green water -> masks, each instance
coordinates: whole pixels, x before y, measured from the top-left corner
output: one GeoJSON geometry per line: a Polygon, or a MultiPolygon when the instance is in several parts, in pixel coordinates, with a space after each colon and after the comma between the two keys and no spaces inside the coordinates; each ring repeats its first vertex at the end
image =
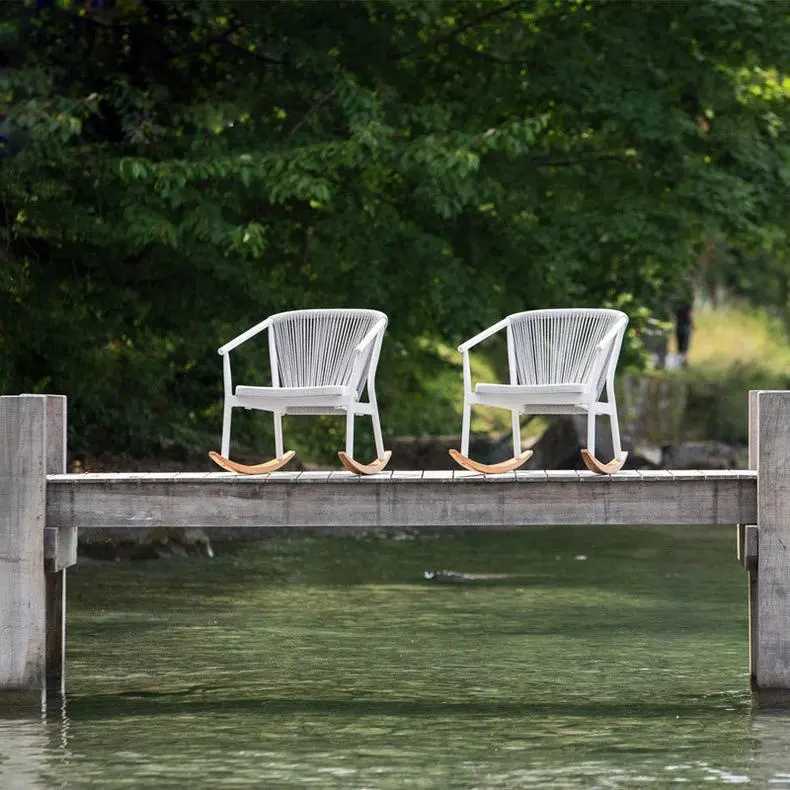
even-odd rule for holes
{"type": "Polygon", "coordinates": [[[790,789],[790,716],[756,710],[748,692],[745,575],[734,557],[734,528],[557,528],[544,530],[426,536],[277,538],[259,544],[219,545],[217,558],[165,562],[82,564],[68,575],[68,695],[64,707],[39,718],[0,718],[0,790],[55,788],[412,788],[625,788],[714,787],[733,784],[790,789]],[[448,585],[424,580],[423,571],[447,568],[475,574],[510,574],[504,577],[448,585]]]}

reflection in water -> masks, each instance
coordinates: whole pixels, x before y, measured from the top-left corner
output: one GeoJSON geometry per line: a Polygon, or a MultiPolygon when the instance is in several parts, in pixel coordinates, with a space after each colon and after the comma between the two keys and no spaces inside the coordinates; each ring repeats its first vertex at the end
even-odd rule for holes
{"type": "Polygon", "coordinates": [[[47,790],[51,788],[64,786],[64,772],[68,764],[67,729],[62,709],[58,704],[57,714],[34,715],[29,711],[12,711],[4,706],[0,720],[0,789],[5,790],[47,790]]]}
{"type": "Polygon", "coordinates": [[[40,777],[48,757],[46,729],[40,720],[26,720],[0,719],[0,787],[22,790],[36,790],[46,786],[40,783],[40,777]]]}
{"type": "Polygon", "coordinates": [[[751,782],[757,787],[790,788],[790,717],[754,710],[748,690],[745,579],[731,552],[731,532],[719,529],[615,529],[567,528],[493,534],[467,533],[437,537],[279,538],[255,545],[221,547],[216,559],[131,565],[83,564],[73,573],[69,589],[68,717],[48,711],[46,721],[0,722],[0,788],[175,788],[258,787],[498,789],[553,788],[713,787],[751,782]],[[424,571],[450,567],[470,579],[441,585],[425,579],[424,571]]]}
{"type": "Polygon", "coordinates": [[[752,717],[753,755],[753,766],[750,774],[753,782],[759,786],[769,787],[773,790],[790,790],[790,708],[783,710],[755,711],[752,717]]]}

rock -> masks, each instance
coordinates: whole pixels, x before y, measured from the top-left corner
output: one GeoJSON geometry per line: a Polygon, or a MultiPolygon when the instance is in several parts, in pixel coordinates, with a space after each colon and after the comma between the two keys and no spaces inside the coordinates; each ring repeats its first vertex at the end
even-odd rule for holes
{"type": "MultiPolygon", "coordinates": [[[[656,430],[621,434],[622,447],[629,455],[624,468],[629,470],[666,468],[679,469],[730,469],[747,468],[746,449],[732,446],[717,441],[661,442],[650,437],[660,432],[656,430]]],[[[533,455],[521,469],[586,469],[579,453],[586,444],[586,417],[555,415],[543,435],[537,440],[529,437],[529,424],[522,429],[522,449],[533,449],[533,455]]],[[[395,437],[389,444],[393,451],[392,461],[389,468],[399,470],[407,469],[444,470],[459,468],[448,454],[449,448],[460,448],[460,436],[437,437],[395,437]]],[[[473,437],[470,446],[470,456],[483,463],[494,463],[512,457],[512,436],[508,433],[498,438],[473,437]]],[[[611,434],[607,418],[599,418],[596,435],[596,456],[605,462],[613,457],[611,434]]],[[[682,404],[681,391],[674,400],[662,389],[652,401],[658,410],[657,420],[675,412],[682,404]]],[[[647,394],[655,395],[652,390],[644,389],[647,394]]]]}
{"type": "Polygon", "coordinates": [[[180,529],[159,527],[149,531],[137,539],[112,535],[99,535],[92,537],[80,536],[78,550],[80,555],[94,559],[108,561],[158,559],[186,558],[196,556],[214,557],[214,552],[208,537],[201,529],[195,528],[180,529]]]}
{"type": "MultiPolygon", "coordinates": [[[[455,436],[421,437],[395,437],[387,444],[393,452],[389,468],[395,470],[443,470],[458,469],[457,465],[448,454],[449,449],[460,449],[460,434],[455,436]]],[[[477,460],[487,463],[498,442],[489,439],[473,437],[470,443],[470,455],[477,460]]],[[[505,457],[510,457],[509,449],[505,457]]]]}
{"type": "Polygon", "coordinates": [[[78,540],[78,552],[79,556],[101,561],[118,561],[122,558],[128,558],[133,544],[122,540],[116,535],[103,535],[87,538],[81,535],[78,540]]]}
{"type": "Polygon", "coordinates": [[[160,527],[151,530],[138,544],[131,556],[132,559],[169,558],[183,558],[191,556],[200,555],[212,558],[214,553],[209,540],[205,533],[200,529],[194,528],[179,529],[160,527]]]}
{"type": "Polygon", "coordinates": [[[496,573],[466,573],[449,570],[437,570],[435,571],[425,571],[423,574],[424,579],[435,582],[448,583],[458,583],[480,581],[492,581],[506,579],[514,579],[525,578],[518,574],[496,573]]]}
{"type": "Polygon", "coordinates": [[[466,581],[470,580],[467,574],[446,570],[438,570],[436,571],[425,571],[423,575],[425,580],[437,582],[449,582],[453,583],[466,581]]]}
{"type": "MultiPolygon", "coordinates": [[[[555,414],[543,435],[537,439],[529,436],[529,424],[522,427],[522,450],[533,449],[533,456],[521,469],[585,469],[580,453],[581,448],[586,445],[586,418],[555,414]]],[[[390,442],[393,453],[390,469],[456,469],[457,465],[449,456],[448,449],[460,447],[460,436],[442,437],[397,437],[390,442]]],[[[483,463],[494,463],[510,458],[513,454],[511,433],[497,438],[473,437],[470,446],[470,456],[483,463]]],[[[627,469],[658,468],[662,452],[660,447],[644,444],[632,449],[627,437],[622,437],[623,447],[630,452],[626,465],[627,469]]],[[[611,434],[605,419],[600,419],[597,432],[597,455],[607,461],[613,457],[611,434]]]]}
{"type": "Polygon", "coordinates": [[[648,373],[640,376],[624,375],[617,380],[618,411],[621,431],[624,436],[629,436],[636,445],[644,443],[656,446],[668,442],[677,442],[682,441],[688,397],[689,384],[685,379],[675,376],[670,377],[648,373]]]}
{"type": "Polygon", "coordinates": [[[640,443],[631,450],[629,454],[629,460],[633,463],[629,464],[632,468],[660,468],[663,456],[663,448],[645,443],[640,443]],[[639,466],[632,465],[638,459],[639,466]]]}
{"type": "Polygon", "coordinates": [[[662,454],[661,467],[669,469],[732,469],[743,468],[743,450],[718,441],[691,441],[664,445],[662,454]]]}
{"type": "Polygon", "coordinates": [[[570,416],[555,416],[546,430],[539,440],[532,445],[533,455],[522,469],[572,469],[583,468],[580,452],[582,445],[576,421],[570,416]]]}

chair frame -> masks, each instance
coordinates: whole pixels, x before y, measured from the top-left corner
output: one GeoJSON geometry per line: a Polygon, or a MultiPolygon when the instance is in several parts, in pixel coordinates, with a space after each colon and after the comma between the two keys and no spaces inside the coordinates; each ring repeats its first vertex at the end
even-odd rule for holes
{"type": "Polygon", "coordinates": [[[276,458],[284,459],[282,417],[287,414],[314,415],[331,414],[346,415],[345,454],[353,459],[354,435],[354,421],[357,416],[368,415],[372,418],[374,438],[378,459],[384,458],[385,454],[375,387],[375,378],[383,337],[388,321],[386,314],[376,310],[330,308],[326,309],[296,310],[274,314],[247,330],[219,348],[218,353],[223,359],[224,402],[221,453],[226,459],[229,455],[231,431],[232,409],[237,408],[254,409],[272,412],[274,421],[276,458]],[[303,404],[298,403],[298,397],[289,403],[287,392],[291,388],[280,385],[280,367],[272,327],[290,317],[311,314],[329,314],[338,316],[365,313],[377,319],[353,351],[353,364],[347,387],[349,391],[345,396],[330,394],[319,394],[302,396],[303,404]],[[234,393],[229,352],[268,329],[269,350],[272,390],[282,389],[282,395],[271,397],[240,396],[234,393]],[[361,399],[366,388],[367,402],[361,399]]]}
{"type": "Polygon", "coordinates": [[[587,419],[587,452],[594,457],[596,445],[596,418],[600,415],[609,416],[615,462],[621,465],[625,458],[621,445],[614,382],[615,372],[628,319],[622,311],[586,308],[569,308],[526,311],[510,315],[461,344],[457,349],[462,353],[464,392],[462,423],[461,454],[468,457],[472,406],[477,404],[510,409],[514,458],[521,455],[520,416],[524,414],[584,414],[587,419]],[[561,392],[550,393],[551,385],[546,385],[547,393],[536,395],[526,400],[519,390],[512,324],[514,320],[526,315],[533,316],[566,314],[596,313],[607,312],[616,319],[614,325],[591,351],[595,356],[592,370],[587,379],[585,392],[571,399],[561,392]],[[506,330],[509,374],[513,392],[494,395],[477,393],[473,388],[469,353],[471,349],[504,329],[506,330]],[[599,399],[605,389],[606,401],[599,399]]]}

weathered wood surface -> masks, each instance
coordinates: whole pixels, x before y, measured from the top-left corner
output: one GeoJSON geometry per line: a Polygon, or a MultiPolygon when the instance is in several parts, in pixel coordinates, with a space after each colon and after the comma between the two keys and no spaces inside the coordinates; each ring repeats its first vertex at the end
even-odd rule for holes
{"type": "Polygon", "coordinates": [[[737,542],[737,558],[747,571],[756,571],[759,548],[759,531],[757,525],[743,525],[738,525],[737,542]]]}
{"type": "MultiPolygon", "coordinates": [[[[77,529],[61,530],[47,527],[44,538],[46,613],[46,689],[48,694],[62,696],[65,692],[66,597],[66,568],[76,563],[77,529]]],[[[46,474],[61,474],[66,472],[67,400],[65,396],[47,394],[46,411],[46,474]]]]}
{"type": "Polygon", "coordinates": [[[759,529],[759,547],[757,571],[759,581],[756,632],[757,648],[755,682],[759,689],[790,689],[790,392],[760,391],[758,397],[759,444],[757,450],[759,475],[758,480],[758,512],[756,523],[759,529]]]}
{"type": "Polygon", "coordinates": [[[662,471],[627,471],[608,478],[584,471],[530,471],[488,476],[462,471],[388,472],[361,478],[346,472],[278,472],[258,477],[237,476],[224,473],[161,473],[50,475],[47,479],[47,526],[59,528],[148,529],[155,526],[229,528],[260,527],[309,529],[466,526],[490,528],[554,525],[729,524],[756,522],[756,473],[749,471],[662,471]]]}
{"type": "Polygon", "coordinates": [[[46,690],[49,695],[63,696],[65,692],[65,656],[66,634],[66,568],[58,571],[46,573],[46,618],[45,673],[46,690]]]}
{"type": "Polygon", "coordinates": [[[0,396],[0,494],[0,650],[0,691],[19,692],[43,692],[45,672],[45,609],[44,544],[46,479],[46,396],[0,396]]]}
{"type": "MultiPolygon", "coordinates": [[[[59,395],[46,395],[46,466],[47,474],[63,474],[66,470],[67,448],[66,442],[67,412],[67,397],[59,395]]],[[[77,530],[60,530],[47,526],[44,537],[44,554],[48,576],[77,563],[77,530]]]]}
{"type": "MultiPolygon", "coordinates": [[[[739,549],[747,574],[747,598],[749,641],[749,661],[750,683],[754,689],[757,685],[757,666],[759,651],[758,643],[759,597],[758,555],[759,551],[759,528],[756,517],[753,522],[749,522],[739,525],[739,549]],[[752,541],[750,558],[749,537],[752,541]]],[[[749,469],[759,473],[759,436],[760,432],[759,415],[759,391],[755,390],[748,393],[748,461],[749,469]]]]}
{"type": "Polygon", "coordinates": [[[761,391],[757,390],[751,390],[748,395],[748,465],[750,470],[757,471],[759,460],[759,396],[761,391]]]}

